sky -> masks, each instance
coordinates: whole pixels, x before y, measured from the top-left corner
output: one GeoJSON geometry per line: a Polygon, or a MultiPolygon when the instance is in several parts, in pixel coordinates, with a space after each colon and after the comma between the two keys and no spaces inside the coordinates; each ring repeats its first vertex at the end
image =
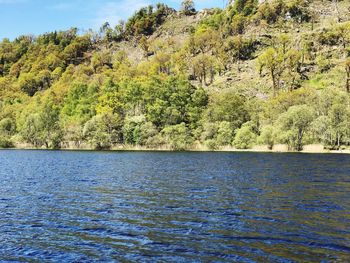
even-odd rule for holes
{"type": "MultiPolygon", "coordinates": [[[[13,39],[18,36],[32,34],[36,35],[57,30],[65,30],[74,27],[83,30],[93,29],[96,30],[105,22],[115,25],[121,19],[126,19],[132,15],[136,10],[147,5],[162,2],[174,8],[179,9],[182,0],[87,0],[0,0],[0,39],[7,38],[13,39]]],[[[216,7],[223,7],[225,0],[196,0],[195,3],[198,10],[205,8],[216,7]]]]}

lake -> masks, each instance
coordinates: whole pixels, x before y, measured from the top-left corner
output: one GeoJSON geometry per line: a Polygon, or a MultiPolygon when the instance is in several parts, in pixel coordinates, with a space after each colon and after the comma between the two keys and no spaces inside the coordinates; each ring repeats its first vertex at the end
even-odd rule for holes
{"type": "Polygon", "coordinates": [[[112,262],[301,262],[350,262],[350,155],[236,153],[81,152],[39,151],[18,151],[2,150],[0,156],[0,261],[33,262],[112,262]]]}

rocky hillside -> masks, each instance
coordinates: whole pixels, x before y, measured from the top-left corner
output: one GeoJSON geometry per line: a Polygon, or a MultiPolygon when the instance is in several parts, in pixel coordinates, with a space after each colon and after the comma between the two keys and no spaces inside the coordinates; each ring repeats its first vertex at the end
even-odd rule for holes
{"type": "Polygon", "coordinates": [[[137,12],[126,22],[121,22],[114,28],[107,23],[101,26],[100,32],[90,32],[80,36],[75,28],[67,31],[49,33],[38,36],[20,36],[12,42],[5,38],[0,44],[0,147],[24,146],[55,148],[99,148],[124,147],[163,148],[177,150],[202,148],[215,149],[231,146],[242,149],[250,148],[259,144],[272,148],[276,144],[286,144],[290,149],[301,150],[305,144],[321,144],[334,150],[350,145],[350,1],[273,0],[260,2],[253,0],[236,0],[223,10],[215,9],[196,11],[190,0],[185,2],[180,12],[161,4],[143,8],[137,12]]]}

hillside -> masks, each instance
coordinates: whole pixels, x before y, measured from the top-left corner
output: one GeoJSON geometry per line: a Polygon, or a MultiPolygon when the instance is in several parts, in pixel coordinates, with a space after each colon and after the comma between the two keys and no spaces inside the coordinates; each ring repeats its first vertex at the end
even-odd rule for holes
{"type": "Polygon", "coordinates": [[[300,151],[306,144],[321,144],[330,150],[350,147],[350,1],[308,0],[269,0],[265,1],[247,0],[236,0],[226,8],[195,11],[189,0],[179,12],[162,4],[143,8],[137,12],[126,22],[121,22],[114,28],[107,23],[101,26],[100,32],[89,32],[81,36],[75,28],[67,31],[52,32],[37,36],[20,36],[13,41],[5,39],[0,43],[0,147],[75,148],[109,149],[114,148],[169,149],[175,150],[198,149],[221,149],[229,147],[248,149],[258,145],[264,145],[271,149],[278,144],[288,145],[289,149],[300,151]]]}

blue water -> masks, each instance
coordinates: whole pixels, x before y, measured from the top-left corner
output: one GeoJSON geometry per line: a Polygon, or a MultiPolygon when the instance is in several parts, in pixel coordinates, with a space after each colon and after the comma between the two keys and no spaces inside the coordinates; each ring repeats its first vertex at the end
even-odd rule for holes
{"type": "Polygon", "coordinates": [[[350,262],[350,156],[344,155],[269,154],[257,153],[133,153],[22,151],[0,151],[0,262],[21,262],[322,262],[350,262]]]}

